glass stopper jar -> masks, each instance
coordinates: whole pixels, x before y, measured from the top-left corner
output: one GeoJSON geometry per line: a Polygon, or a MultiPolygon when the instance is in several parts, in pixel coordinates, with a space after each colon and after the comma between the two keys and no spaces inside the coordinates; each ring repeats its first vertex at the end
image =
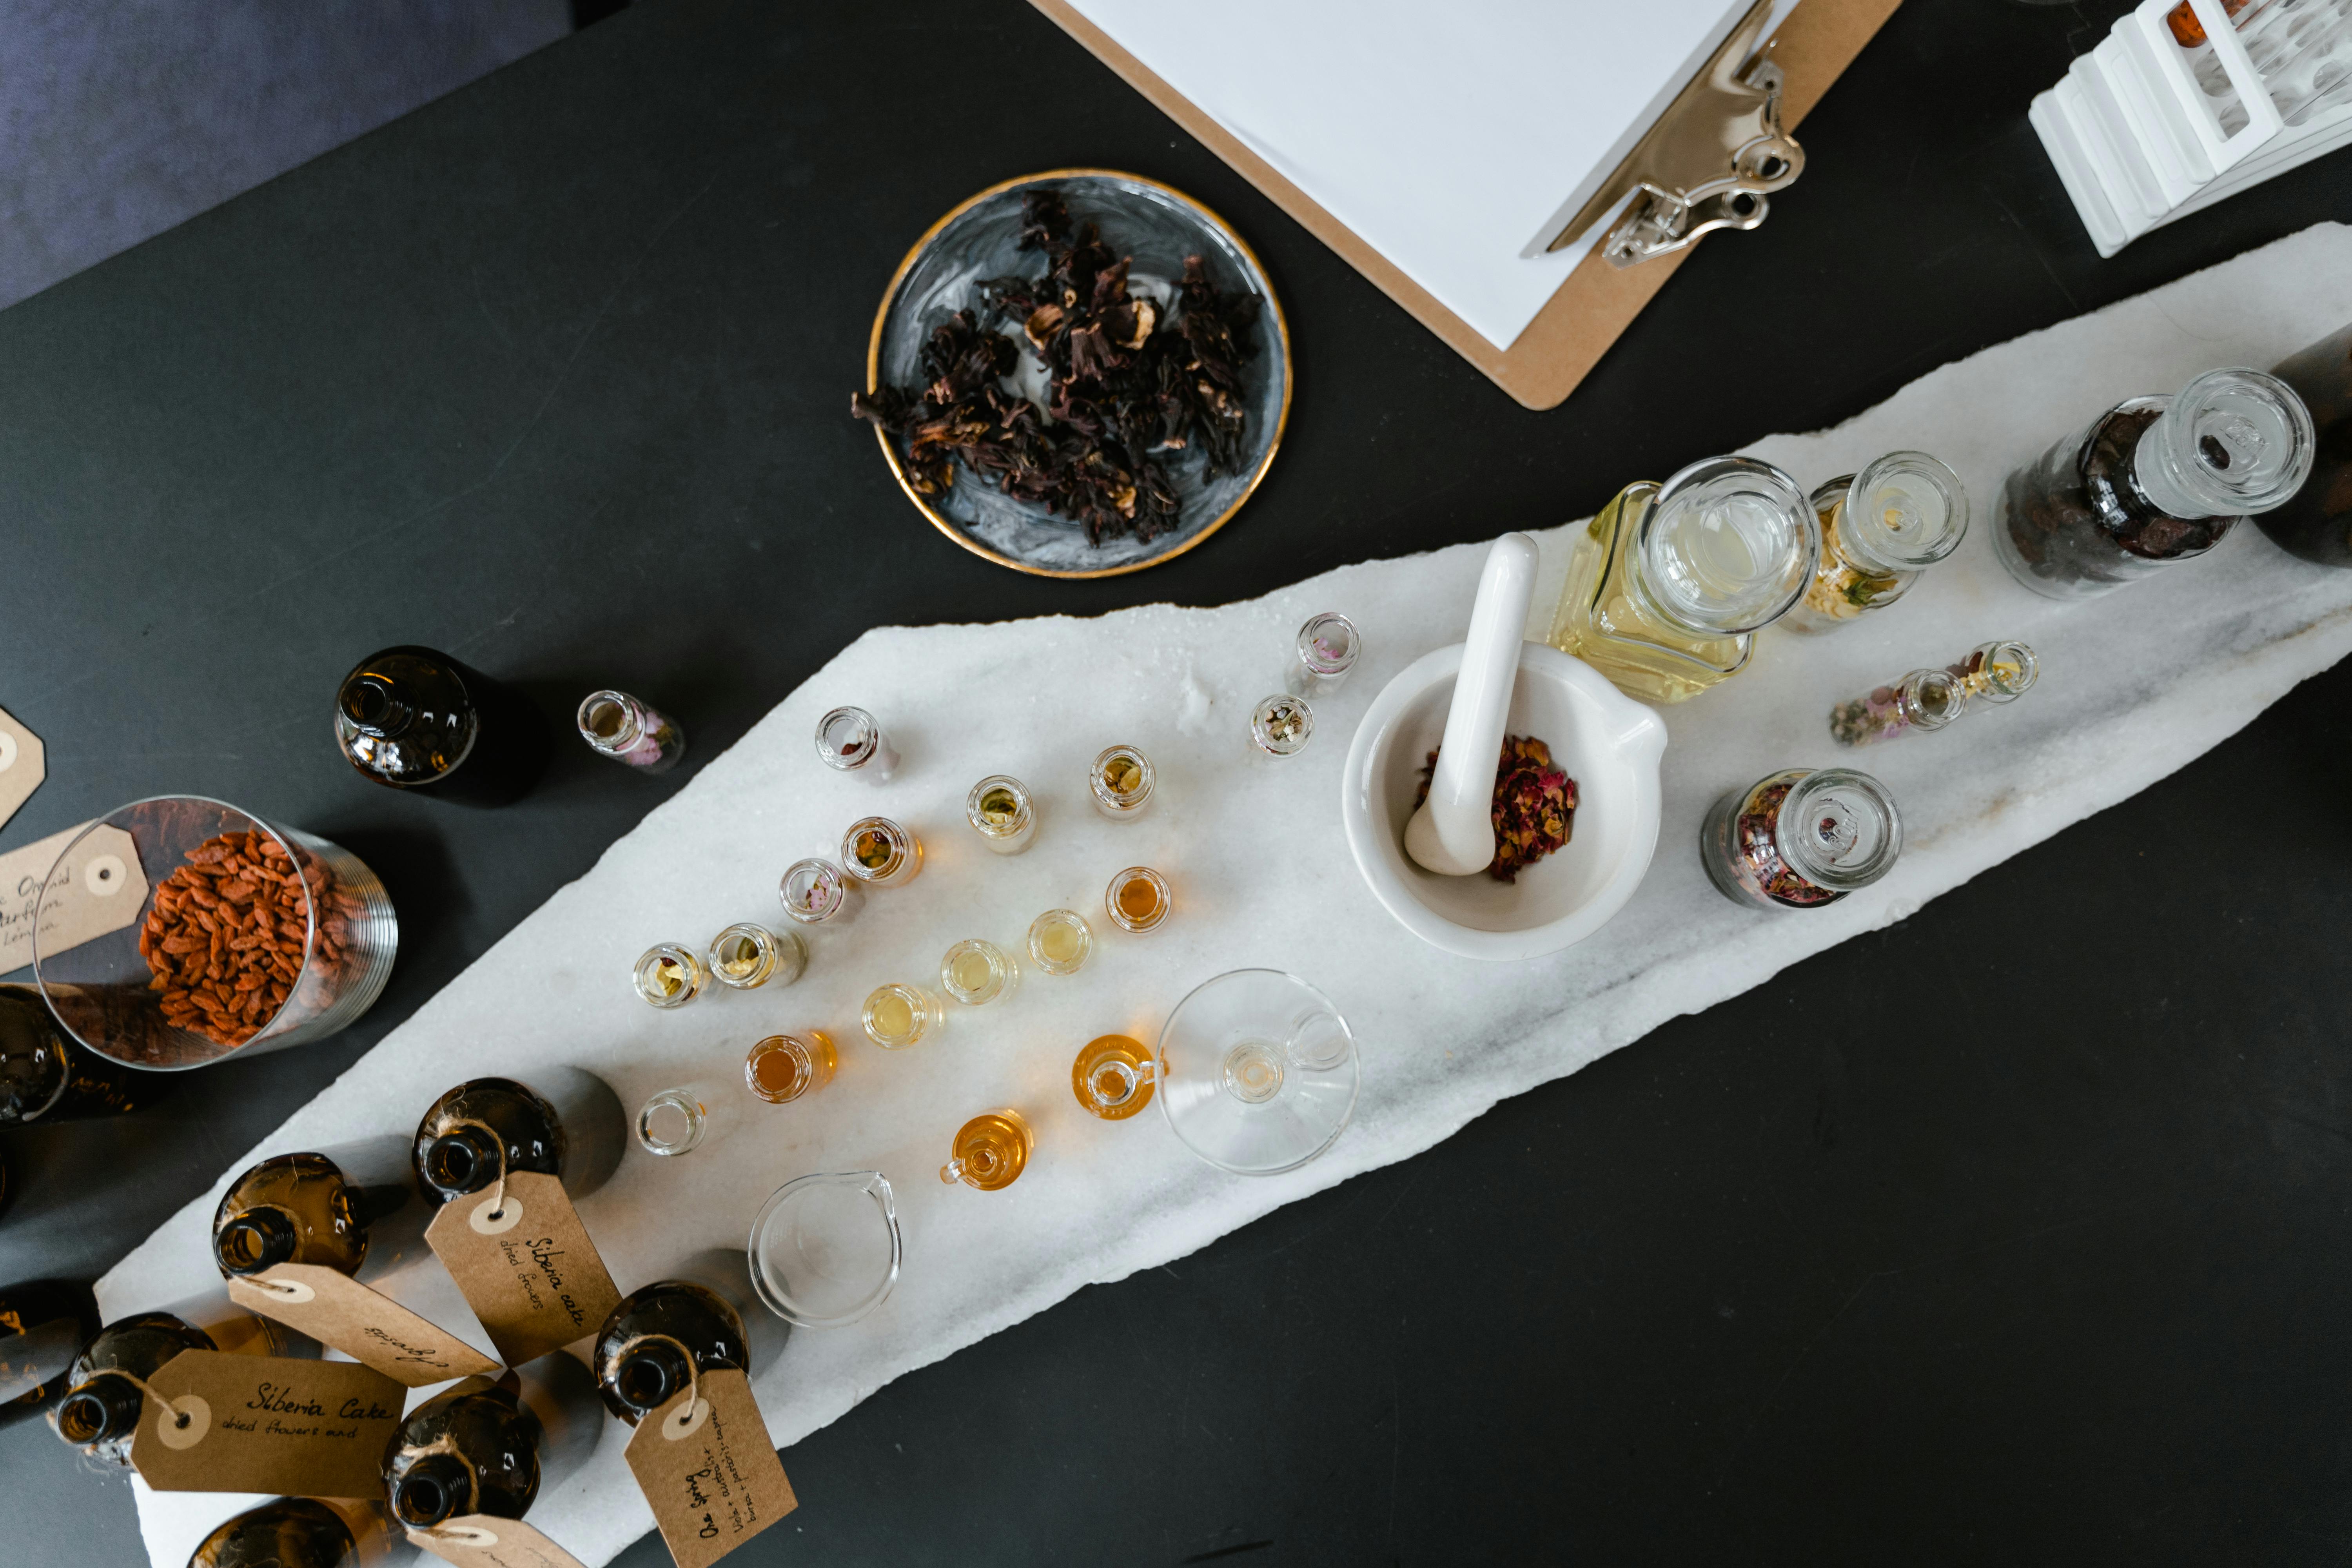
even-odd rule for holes
{"type": "Polygon", "coordinates": [[[979,939],[967,939],[953,945],[942,958],[940,972],[942,987],[951,998],[966,1005],[982,1005],[1003,999],[1017,987],[1020,970],[1013,958],[993,943],[979,939]]]}
{"type": "Polygon", "coordinates": [[[2315,463],[2313,472],[2293,498],[2257,516],[2257,524],[2274,543],[2303,559],[2325,565],[2352,566],[2352,324],[2277,365],[2275,374],[2300,396],[2315,421],[2315,463]]]}
{"type": "Polygon", "coordinates": [[[650,774],[669,771],[683,758],[687,748],[682,730],[672,720],[634,696],[616,690],[594,691],[582,701],[576,714],[578,731],[594,752],[650,774]]]}
{"type": "Polygon", "coordinates": [[[1092,942],[1091,929],[1082,916],[1070,910],[1057,909],[1042,913],[1031,923],[1025,942],[1029,954],[1042,971],[1057,976],[1076,973],[1090,956],[1092,942]]]}
{"type": "Polygon", "coordinates": [[[1330,611],[1314,616],[1301,626],[1296,642],[1294,658],[1286,673],[1285,689],[1291,696],[1310,699],[1334,693],[1342,686],[1362,650],[1360,636],[1347,616],[1330,611]]]}
{"type": "Polygon", "coordinates": [[[1002,856],[1024,853],[1034,843],[1036,823],[1034,805],[1028,791],[1018,780],[1006,775],[992,775],[975,784],[967,798],[967,819],[990,850],[1002,856]]]}
{"type": "Polygon", "coordinates": [[[1150,807],[1154,785],[1154,771],[1147,756],[1137,747],[1122,744],[1108,748],[1096,758],[1089,773],[1089,790],[1098,811],[1114,820],[1131,820],[1141,816],[1150,807]]]}
{"type": "Polygon", "coordinates": [[[2242,517],[2266,512],[2290,500],[2311,470],[2315,439],[2311,416],[2293,389],[2275,378],[2252,370],[2221,369],[2200,374],[2177,395],[2128,398],[2009,476],[1996,502],[1995,551],[2016,581],[2048,598],[2073,600],[2096,596],[2213,549],[2242,517]]]}
{"type": "Polygon", "coordinates": [[[779,881],[779,898],[787,917],[801,924],[847,923],[854,914],[857,899],[856,884],[834,864],[822,858],[805,858],[791,865],[779,881]]]}
{"type": "Polygon", "coordinates": [[[697,997],[710,977],[700,958],[682,945],[661,942],[643,954],[633,968],[633,984],[639,997],[657,1008],[669,1009],[682,1006],[697,997]]]}
{"type": "Polygon", "coordinates": [[[795,932],[777,932],[757,923],[742,922],[725,928],[710,942],[706,961],[711,978],[722,985],[740,990],[754,989],[776,979],[787,986],[799,980],[806,966],[806,948],[795,932]]]}
{"type": "Polygon", "coordinates": [[[1155,1088],[1158,1065],[1149,1050],[1135,1037],[1108,1034],[1090,1042],[1076,1055],[1072,1070],[1073,1089],[1077,1101],[1087,1113],[1108,1121],[1130,1118],[1150,1102],[1155,1088]]]}
{"type": "Polygon", "coordinates": [[[1895,805],[1882,785],[1868,775],[1844,769],[1792,769],[1776,773],[1719,800],[1706,819],[1700,834],[1703,864],[1719,890],[1735,901],[1764,909],[1807,909],[1830,903],[1884,877],[1899,855],[1903,835],[1895,805]]]}
{"type": "Polygon", "coordinates": [[[831,1037],[824,1032],[811,1029],[800,1035],[773,1035],[758,1041],[746,1056],[744,1074],[747,1086],[759,1100],[771,1104],[787,1104],[824,1087],[835,1076],[838,1057],[831,1037]]]}
{"type": "Polygon", "coordinates": [[[998,1191],[1012,1184],[1022,1174],[1034,1150],[1034,1134],[1024,1118],[1015,1110],[1005,1108],[979,1116],[967,1122],[955,1135],[949,1162],[940,1169],[940,1180],[947,1184],[963,1184],[982,1191],[998,1191]]]}
{"type": "Polygon", "coordinates": [[[1251,727],[1253,741],[1261,751],[1276,757],[1290,757],[1304,749],[1313,733],[1313,714],[1307,700],[1295,695],[1278,694],[1267,697],[1258,704],[1252,716],[1251,727]]]}
{"type": "Polygon", "coordinates": [[[1950,556],[1966,536],[1969,509],[1964,485],[1948,467],[1925,452],[1897,451],[1882,456],[1855,474],[1836,478],[1817,488],[1810,499],[1822,532],[1820,558],[1803,595],[1781,624],[1802,633],[1832,630],[1902,597],[1926,568],[1950,556]]]}
{"type": "Polygon", "coordinates": [[[1795,480],[1773,465],[1745,458],[1721,456],[1690,465],[1661,485],[1646,481],[1627,486],[1572,540],[1569,566],[1548,641],[1593,666],[1630,696],[1662,703],[1683,701],[1738,672],[1753,655],[1753,633],[1784,616],[1802,595],[1820,561],[1819,519],[1795,480]]]}
{"type": "Polygon", "coordinates": [[[845,706],[830,710],[819,721],[814,740],[818,756],[828,767],[875,782],[887,781],[896,771],[900,759],[870,713],[859,708],[845,706]]]}
{"type": "Polygon", "coordinates": [[[1112,879],[1106,891],[1106,910],[1112,922],[1125,931],[1139,935],[1154,930],[1165,921],[1173,904],[1168,883],[1156,870],[1139,866],[1124,868],[1112,879]]]}
{"type": "Polygon", "coordinates": [[[946,1025],[945,1005],[938,995],[923,987],[894,984],[878,987],[866,997],[860,1017],[865,1033],[877,1045],[887,1049],[908,1048],[938,1034],[946,1025]]]}
{"type": "Polygon", "coordinates": [[[914,879],[921,868],[923,849],[914,834],[889,819],[875,816],[856,821],[845,833],[840,848],[842,867],[852,877],[869,888],[901,887],[914,879]]]}

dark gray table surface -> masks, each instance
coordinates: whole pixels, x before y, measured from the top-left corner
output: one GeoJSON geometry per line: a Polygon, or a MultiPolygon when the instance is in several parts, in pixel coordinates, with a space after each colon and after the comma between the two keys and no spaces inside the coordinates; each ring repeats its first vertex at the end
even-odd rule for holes
{"type": "MultiPolygon", "coordinates": [[[[1941,363],[2352,211],[2352,156],[2341,153],[2097,260],[2022,114],[2122,6],[1911,0],[1803,126],[1811,168],[1760,231],[1705,246],[1563,409],[1522,411],[1050,25],[1017,0],[829,7],[649,0],[0,315],[0,701],[48,740],[51,780],[4,830],[3,850],[149,793],[209,793],[345,843],[383,874],[404,923],[393,984],[363,1024],[332,1041],[201,1075],[152,1114],[5,1135],[24,1190],[0,1226],[0,1279],[100,1273],[672,791],[566,747],[543,789],[513,809],[477,814],[373,790],[342,767],[327,739],[333,681],[371,647],[422,641],[515,679],[558,717],[594,684],[638,689],[680,717],[707,761],[866,626],[1243,598],[1334,565],[1561,521],[1696,456],[1848,417],[1941,363]],[[1154,174],[1219,208],[1263,255],[1291,316],[1299,391],[1282,454],[1256,500],[1202,549],[1149,574],[1079,584],[1016,577],[948,545],[907,504],[847,408],[877,293],[911,239],[964,195],[1011,174],[1085,163],[1154,174]]],[[[741,1563],[1633,1561],[2341,1563],[2351,1549],[2352,1071],[2340,994],[2352,826],[2345,803],[2351,674],[2313,680],[2178,775],[1878,931],[1489,1113],[1431,1152],[1291,1206],[1168,1268],[1098,1289],[890,1386],[785,1455],[804,1505],[741,1563]]],[[[0,1431],[0,1562],[140,1563],[130,1500],[25,1423],[0,1431]]]]}

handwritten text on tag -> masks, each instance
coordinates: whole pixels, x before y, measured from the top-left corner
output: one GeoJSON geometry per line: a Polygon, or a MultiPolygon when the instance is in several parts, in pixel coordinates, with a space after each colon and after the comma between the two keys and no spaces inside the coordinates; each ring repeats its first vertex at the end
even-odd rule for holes
{"type": "Polygon", "coordinates": [[[281,1264],[251,1278],[235,1277],[228,1281],[228,1294],[241,1306],[272,1318],[413,1388],[471,1375],[495,1375],[499,1366],[462,1340],[381,1293],[331,1268],[314,1265],[281,1264]]]}
{"type": "Polygon", "coordinates": [[[427,1237],[508,1364],[518,1366],[594,1332],[620,1300],[619,1294],[558,1177],[541,1173],[520,1173],[508,1178],[502,1198],[490,1190],[467,1194],[446,1203],[426,1231],[427,1237]]]}
{"type": "Polygon", "coordinates": [[[400,1421],[404,1395],[398,1383],[362,1364],[188,1350],[151,1378],[131,1457],[141,1476],[156,1490],[236,1491],[319,1497],[370,1497],[381,1494],[383,1456],[400,1421]]]}
{"type": "Polygon", "coordinates": [[[679,1568],[704,1568],[792,1511],[798,1504],[742,1371],[718,1369],[700,1373],[695,1387],[640,1421],[625,1453],[679,1568]]]}

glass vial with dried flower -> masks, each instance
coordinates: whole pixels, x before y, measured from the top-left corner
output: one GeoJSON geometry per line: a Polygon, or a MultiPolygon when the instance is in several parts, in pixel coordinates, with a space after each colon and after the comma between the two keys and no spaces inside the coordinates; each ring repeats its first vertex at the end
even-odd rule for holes
{"type": "Polygon", "coordinates": [[[789,867],[779,882],[779,898],[786,916],[800,924],[813,925],[826,923],[845,924],[853,917],[858,898],[856,882],[831,862],[821,858],[804,858],[789,867]]]}
{"type": "Polygon", "coordinates": [[[1112,879],[1106,891],[1106,910],[1113,923],[1127,932],[1140,934],[1155,930],[1168,916],[1173,901],[1167,883],[1156,870],[1140,866],[1124,868],[1112,879]]]}
{"type": "Polygon", "coordinates": [[[633,984],[639,997],[656,1007],[668,1009],[682,1006],[696,998],[710,977],[700,958],[682,945],[663,942],[646,951],[633,967],[633,984]]]}
{"type": "Polygon", "coordinates": [[[877,816],[859,819],[845,833],[841,847],[842,867],[852,877],[868,888],[901,887],[914,879],[921,868],[924,849],[916,835],[889,819],[877,816]]]}
{"type": "Polygon", "coordinates": [[[1913,671],[1900,681],[1834,706],[1829,718],[1832,738],[1846,745],[1863,745],[1895,739],[1912,731],[1940,729],[1980,703],[1998,705],[2011,701],[2032,687],[2038,677],[2038,658],[2029,647],[2012,640],[1986,643],[1946,668],[1913,671]]]}
{"type": "Polygon", "coordinates": [[[866,1000],[861,1014],[862,1027],[874,1044],[887,1049],[908,1048],[933,1037],[945,1027],[946,1016],[945,1005],[937,994],[923,987],[894,984],[877,988],[866,1000]]]}
{"type": "Polygon", "coordinates": [[[697,1082],[656,1092],[639,1110],[635,1122],[637,1143],[648,1153],[663,1157],[678,1157],[719,1142],[731,1131],[735,1118],[730,1088],[721,1083],[697,1082]]]}
{"type": "Polygon", "coordinates": [[[1780,624],[1802,633],[1832,630],[1901,598],[1926,568],[1950,556],[1966,536],[1969,510],[1965,488],[1951,468],[1927,453],[1898,451],[1884,455],[1855,474],[1836,478],[1817,488],[1810,500],[1822,531],[1820,560],[1802,596],[1780,624]]]}
{"type": "Polygon", "coordinates": [[[875,782],[886,781],[894,774],[900,759],[870,713],[859,708],[844,706],[828,711],[818,722],[815,742],[818,756],[828,767],[875,782]]]}
{"type": "Polygon", "coordinates": [[[1026,937],[1027,951],[1040,969],[1050,974],[1067,975],[1079,972],[1090,954],[1092,944],[1091,928],[1081,915],[1067,909],[1048,910],[1033,921],[1026,937]]]}
{"type": "Polygon", "coordinates": [[[1812,908],[1830,903],[1880,879],[1892,868],[1901,850],[1902,828],[1894,802],[1881,784],[1866,774],[1843,769],[1780,771],[1722,798],[1705,819],[1700,835],[1703,864],[1719,890],[1737,902],[1768,910],[1812,908]]]}
{"type": "Polygon", "coordinates": [[[797,1035],[773,1035],[756,1042],[746,1057],[744,1074],[747,1086],[757,1098],[770,1104],[786,1104],[821,1089],[832,1080],[837,1068],[837,1054],[833,1040],[824,1032],[811,1029],[797,1035]]]}
{"type": "Polygon", "coordinates": [[[1154,787],[1154,773],[1150,762],[1138,747],[1122,744],[1107,748],[1095,761],[1089,773],[1089,789],[1097,810],[1114,820],[1131,820],[1141,816],[1150,807],[1154,787]]]}
{"type": "Polygon", "coordinates": [[[975,1006],[995,1002],[1009,994],[1017,987],[1020,973],[1016,960],[994,944],[982,939],[967,939],[953,945],[944,955],[940,968],[941,986],[957,1003],[975,1006]]]}
{"type": "Polygon", "coordinates": [[[713,939],[707,952],[707,966],[714,981],[738,990],[755,989],[773,980],[788,986],[799,979],[806,967],[806,948],[795,932],[772,931],[754,922],[741,922],[726,928],[713,939]]]}
{"type": "Polygon", "coordinates": [[[620,691],[608,689],[593,692],[583,700],[576,713],[579,732],[594,752],[648,773],[661,773],[676,766],[687,752],[683,730],[671,719],[634,696],[620,691]]]}
{"type": "Polygon", "coordinates": [[[1296,695],[1277,694],[1266,698],[1256,706],[1251,720],[1252,739],[1259,750],[1276,757],[1288,757],[1303,750],[1313,733],[1313,714],[1307,700],[1296,695]]]}
{"type": "Polygon", "coordinates": [[[992,775],[975,784],[967,798],[967,819],[991,851],[1003,856],[1024,853],[1034,840],[1036,823],[1035,806],[1027,789],[1017,780],[1006,775],[992,775]]]}
{"type": "Polygon", "coordinates": [[[2029,646],[2011,640],[1998,640],[1980,645],[1947,668],[1965,683],[1972,700],[2000,705],[2017,699],[2038,680],[2038,657],[2029,646]]]}
{"type": "Polygon", "coordinates": [[[1298,631],[1293,660],[1286,677],[1285,689],[1292,696],[1311,699],[1336,692],[1345,681],[1360,655],[1361,640],[1357,629],[1344,615],[1325,612],[1309,619],[1298,631]]]}
{"type": "Polygon", "coordinates": [[[947,1184],[961,1183],[982,1191],[997,1191],[1008,1186],[1020,1177],[1034,1150],[1034,1134],[1020,1112],[1007,1107],[972,1119],[958,1131],[952,1144],[950,1161],[940,1169],[940,1180],[947,1184]]]}
{"type": "Polygon", "coordinates": [[[1123,1035],[1108,1035],[1092,1040],[1075,1058],[1072,1074],[1073,1091],[1080,1106],[1088,1113],[1106,1121],[1126,1120],[1148,1106],[1156,1087],[1157,1063],[1140,1041],[1123,1035]]]}
{"type": "Polygon", "coordinates": [[[2314,461],[2315,432],[2310,414],[2292,388],[2272,376],[2252,370],[2221,369],[2199,375],[2177,395],[2128,398],[2009,476],[1995,504],[1995,551],[2016,581],[2045,597],[2072,601],[2101,595],[2213,549],[2242,517],[2270,511],[2289,500],[2304,482],[2314,461]]]}

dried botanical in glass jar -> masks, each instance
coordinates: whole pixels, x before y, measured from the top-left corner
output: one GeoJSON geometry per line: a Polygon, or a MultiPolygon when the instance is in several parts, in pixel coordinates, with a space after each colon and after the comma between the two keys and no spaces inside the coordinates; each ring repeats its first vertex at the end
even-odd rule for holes
{"type": "Polygon", "coordinates": [[[1006,775],[992,775],[975,784],[967,798],[967,819],[990,850],[1002,856],[1024,853],[1034,843],[1037,818],[1029,791],[1017,780],[1006,775]]]}
{"type": "Polygon", "coordinates": [[[1150,806],[1156,777],[1150,762],[1139,748],[1125,744],[1108,747],[1097,757],[1089,773],[1089,788],[1097,810],[1114,820],[1131,820],[1141,816],[1150,806]]]}
{"type": "Polygon", "coordinates": [[[2276,366],[2275,374],[2303,399],[2315,426],[2314,471],[2292,499],[2256,517],[2257,524],[2276,545],[2305,560],[2331,566],[2352,566],[2352,326],[2348,326],[2276,366]]]}
{"type": "Polygon", "coordinates": [[[1947,668],[1915,670],[1895,685],[1878,687],[1864,696],[1833,705],[1829,722],[1832,738],[1844,745],[1863,745],[1895,739],[1913,731],[1940,729],[1979,704],[2000,705],[2016,700],[2038,679],[2038,658],[2032,648],[2016,641],[2000,640],[1983,644],[1947,668]]]}
{"type": "Polygon", "coordinates": [[[633,985],[641,998],[656,1008],[670,1009],[685,1005],[698,994],[710,976],[700,957],[677,943],[660,943],[642,955],[632,970],[633,985]]]}
{"type": "Polygon", "coordinates": [[[798,935],[791,931],[775,931],[754,922],[741,922],[726,928],[712,940],[706,958],[709,977],[730,989],[751,990],[773,981],[791,986],[802,976],[806,967],[806,947],[798,935]]]}
{"type": "Polygon", "coordinates": [[[1360,657],[1362,645],[1360,636],[1346,616],[1325,612],[1309,619],[1300,629],[1296,643],[1295,657],[1286,677],[1285,689],[1292,696],[1310,700],[1338,691],[1360,657]]]}
{"type": "Polygon", "coordinates": [[[675,767],[687,752],[683,730],[668,717],[627,693],[609,689],[594,692],[582,701],[577,712],[577,726],[582,736],[595,752],[649,774],[662,773],[675,767]]]}
{"type": "Polygon", "coordinates": [[[815,738],[817,755],[829,768],[878,783],[891,778],[899,763],[898,754],[887,741],[872,715],[860,708],[844,706],[828,711],[819,721],[815,738]]]}
{"type": "Polygon", "coordinates": [[[1996,502],[1994,546],[2005,567],[2021,584],[2047,597],[2071,601],[2095,596],[2211,550],[2242,517],[2270,511],[2291,500],[2311,470],[2315,440],[2311,416],[2293,389],[2274,377],[2252,370],[2221,369],[2200,375],[2177,395],[2128,398],[2009,476],[1996,502]]]}
{"type": "Polygon", "coordinates": [[[1832,479],[1815,489],[1810,500],[1822,526],[1820,560],[1801,600],[1781,623],[1792,630],[1812,633],[1835,629],[1901,598],[1926,568],[1950,556],[1965,536],[1969,520],[1969,500],[1959,478],[1943,463],[1924,452],[1898,451],[1884,455],[1856,473],[1832,479]]]}
{"type": "Polygon", "coordinates": [[[1735,901],[1763,909],[1807,909],[1825,905],[1880,879],[1892,868],[1900,852],[1903,828],[1894,803],[1882,785],[1868,775],[1844,769],[1792,769],[1776,773],[1722,798],[1707,816],[1699,836],[1703,864],[1718,889],[1735,901]]]}
{"type": "Polygon", "coordinates": [[[891,820],[876,816],[858,820],[845,833],[841,847],[842,866],[851,877],[868,887],[884,888],[902,886],[913,880],[922,868],[923,847],[915,835],[891,820]]]}
{"type": "Polygon", "coordinates": [[[1313,714],[1305,699],[1288,694],[1277,694],[1262,700],[1252,715],[1252,739],[1259,750],[1276,757],[1292,756],[1304,749],[1313,733],[1313,714]]]}
{"type": "Polygon", "coordinates": [[[779,898],[787,917],[801,924],[847,923],[855,912],[858,897],[856,882],[832,863],[821,858],[803,858],[789,867],[779,882],[779,898]]]}

